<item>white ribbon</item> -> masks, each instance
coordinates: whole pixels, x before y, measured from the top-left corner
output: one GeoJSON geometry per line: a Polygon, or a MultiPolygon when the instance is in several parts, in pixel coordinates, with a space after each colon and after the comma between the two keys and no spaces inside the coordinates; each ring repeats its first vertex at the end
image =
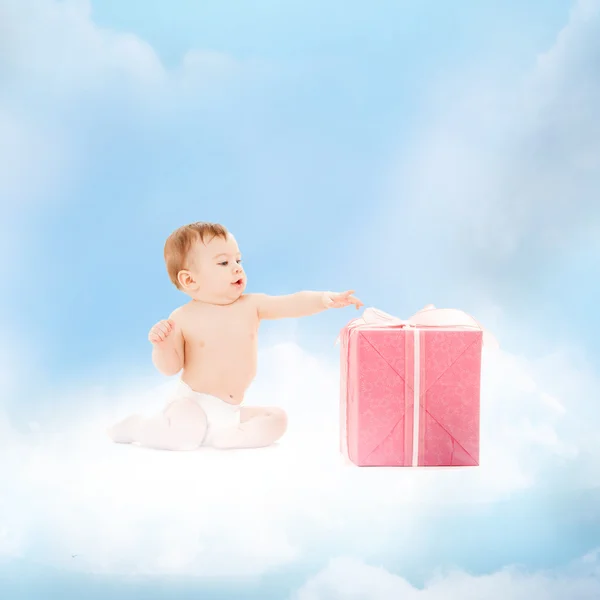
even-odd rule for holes
{"type": "Polygon", "coordinates": [[[418,466],[419,444],[420,395],[420,375],[421,371],[420,366],[420,331],[415,326],[414,331],[414,355],[413,402],[413,442],[412,467],[418,466]]]}
{"type": "MultiPolygon", "coordinates": [[[[398,327],[412,330],[414,334],[414,374],[413,397],[413,450],[411,462],[412,466],[418,466],[419,446],[421,365],[420,360],[420,329],[429,327],[434,328],[458,331],[472,329],[483,331],[483,345],[489,348],[499,348],[498,341],[471,316],[457,309],[437,309],[434,305],[429,304],[406,320],[400,319],[373,307],[365,309],[362,316],[350,322],[345,328],[351,330],[357,328],[364,329],[398,327]]],[[[347,429],[343,434],[347,438],[347,429]]],[[[338,335],[336,343],[340,340],[338,335]]]]}

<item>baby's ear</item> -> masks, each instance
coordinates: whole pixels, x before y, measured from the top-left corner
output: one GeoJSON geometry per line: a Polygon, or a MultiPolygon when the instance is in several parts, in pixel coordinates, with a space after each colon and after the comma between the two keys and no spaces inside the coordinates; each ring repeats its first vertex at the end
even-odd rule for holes
{"type": "Polygon", "coordinates": [[[180,285],[185,288],[188,287],[192,282],[193,284],[193,279],[190,272],[186,270],[182,270],[178,272],[177,278],[180,285]]]}

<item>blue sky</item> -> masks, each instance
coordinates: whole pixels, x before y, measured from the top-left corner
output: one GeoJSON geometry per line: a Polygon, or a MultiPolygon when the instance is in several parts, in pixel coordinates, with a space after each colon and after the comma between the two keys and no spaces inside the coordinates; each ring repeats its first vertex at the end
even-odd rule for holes
{"type": "Polygon", "coordinates": [[[600,445],[596,435],[600,327],[595,312],[600,232],[599,83],[596,65],[600,27],[599,1],[463,2],[459,7],[430,2],[170,2],[0,1],[0,242],[4,257],[0,269],[8,290],[0,298],[4,343],[0,350],[0,471],[11,490],[0,495],[0,573],[11,573],[11,598],[39,598],[35,585],[105,590],[97,597],[131,598],[154,578],[197,594],[211,568],[224,578],[209,582],[216,597],[240,597],[226,581],[242,581],[248,595],[299,599],[352,598],[343,587],[347,570],[377,598],[414,598],[412,586],[429,585],[426,600],[459,594],[460,585],[487,585],[482,598],[516,598],[533,590],[543,599],[598,597],[599,518],[593,507],[599,489],[600,445]],[[260,333],[261,366],[248,401],[278,403],[290,412],[291,434],[272,454],[166,457],[108,445],[102,430],[119,416],[158,408],[170,383],[153,370],[147,330],[186,299],[169,283],[161,256],[165,238],[177,225],[196,220],[221,221],[237,236],[252,290],[280,294],[304,289],[355,290],[364,303],[405,318],[427,303],[467,310],[500,339],[501,352],[485,354],[482,399],[482,467],[464,474],[345,470],[336,463],[338,350],[334,343],[338,330],[356,314],[347,308],[296,321],[265,323],[260,333]],[[495,546],[483,555],[476,545],[484,534],[495,546]],[[123,588],[122,576],[139,573],[135,586],[123,588]],[[516,565],[532,576],[505,575],[516,565]],[[241,476],[244,506],[234,483],[241,476]],[[27,572],[39,583],[23,584],[27,572]]]}

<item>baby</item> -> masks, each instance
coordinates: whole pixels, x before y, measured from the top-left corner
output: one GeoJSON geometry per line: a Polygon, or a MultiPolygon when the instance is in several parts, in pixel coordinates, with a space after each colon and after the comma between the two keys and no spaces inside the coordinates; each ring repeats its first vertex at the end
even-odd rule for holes
{"type": "Polygon", "coordinates": [[[218,448],[252,448],[268,446],[279,440],[286,430],[287,418],[284,410],[274,407],[241,407],[245,393],[255,376],[257,363],[257,336],[260,323],[263,319],[296,318],[315,314],[330,308],[339,308],[353,305],[358,309],[363,304],[348,291],[343,293],[304,291],[279,297],[259,293],[245,294],[246,278],[241,262],[241,254],[235,239],[224,226],[215,223],[197,222],[179,228],[168,237],[163,251],[170,280],[178,288],[192,299],[150,329],[149,340],[153,346],[152,355],[153,365],[164,375],[173,376],[181,372],[175,392],[161,413],[152,417],[133,415],[114,425],[108,432],[113,441],[120,443],[137,443],[146,447],[170,450],[194,450],[203,445],[218,448]]]}

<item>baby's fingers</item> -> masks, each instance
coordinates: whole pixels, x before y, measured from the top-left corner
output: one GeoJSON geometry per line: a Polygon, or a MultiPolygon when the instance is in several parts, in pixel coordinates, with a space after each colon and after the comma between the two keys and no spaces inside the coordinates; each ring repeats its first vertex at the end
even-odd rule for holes
{"type": "Polygon", "coordinates": [[[162,340],[158,333],[157,333],[152,330],[151,330],[148,336],[149,341],[153,343],[157,343],[162,341],[162,340]]]}
{"type": "Polygon", "coordinates": [[[163,341],[166,337],[166,333],[158,326],[154,326],[151,330],[149,335],[149,339],[152,341],[163,341]]]}
{"type": "Polygon", "coordinates": [[[168,334],[164,329],[159,326],[155,326],[154,330],[153,328],[153,333],[155,337],[159,339],[160,341],[164,341],[166,338],[168,334]]]}
{"type": "Polygon", "coordinates": [[[171,332],[173,328],[167,321],[163,321],[160,325],[160,329],[165,335],[166,336],[171,332]]]}
{"type": "Polygon", "coordinates": [[[174,323],[169,320],[161,321],[152,327],[149,334],[149,340],[154,343],[160,342],[165,340],[172,331],[174,327],[174,323]]]}
{"type": "Polygon", "coordinates": [[[350,302],[355,305],[358,310],[361,306],[365,306],[364,305],[359,299],[355,297],[351,297],[350,299],[349,297],[350,302]]]}

